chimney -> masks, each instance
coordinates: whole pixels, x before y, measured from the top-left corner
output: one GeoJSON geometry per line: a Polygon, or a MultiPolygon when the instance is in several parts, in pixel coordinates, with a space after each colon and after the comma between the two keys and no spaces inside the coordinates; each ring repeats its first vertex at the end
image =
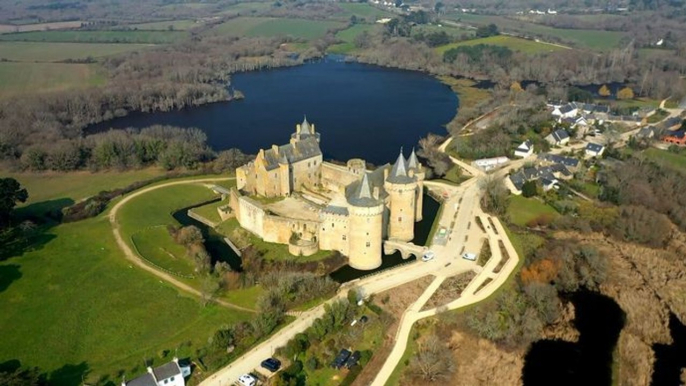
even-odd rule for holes
{"type": "Polygon", "coordinates": [[[385,168],[384,171],[384,181],[387,180],[389,173],[389,168],[385,168]]]}
{"type": "Polygon", "coordinates": [[[375,186],[373,189],[373,197],[378,200],[380,196],[380,190],[378,186],[375,186]]]}
{"type": "Polygon", "coordinates": [[[147,369],[148,373],[153,374],[153,370],[152,367],[148,366],[147,369]]]}
{"type": "Polygon", "coordinates": [[[273,152],[278,156],[279,156],[279,147],[277,145],[273,144],[272,147],[273,152]]]}
{"type": "Polygon", "coordinates": [[[174,357],[173,359],[173,363],[174,361],[177,365],[179,363],[179,359],[178,357],[174,357]]]}
{"type": "Polygon", "coordinates": [[[410,169],[408,173],[408,175],[410,178],[414,177],[415,171],[414,173],[414,169],[410,169]]]}

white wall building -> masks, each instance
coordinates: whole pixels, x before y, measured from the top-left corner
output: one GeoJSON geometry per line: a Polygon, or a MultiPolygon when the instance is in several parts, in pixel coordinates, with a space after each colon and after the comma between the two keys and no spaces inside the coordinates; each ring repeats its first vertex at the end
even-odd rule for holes
{"type": "Polygon", "coordinates": [[[514,154],[516,157],[525,158],[531,156],[533,153],[534,148],[533,144],[530,140],[526,140],[515,149],[514,154]]]}

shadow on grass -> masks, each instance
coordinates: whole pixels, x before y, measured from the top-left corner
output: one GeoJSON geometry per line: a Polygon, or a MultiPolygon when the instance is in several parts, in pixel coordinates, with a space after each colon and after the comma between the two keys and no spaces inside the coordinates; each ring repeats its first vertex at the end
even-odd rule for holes
{"type": "Polygon", "coordinates": [[[78,386],[83,384],[85,377],[90,373],[90,369],[86,361],[75,365],[69,364],[65,365],[58,369],[49,373],[43,373],[38,367],[23,366],[19,360],[15,359],[0,363],[0,381],[3,385],[32,386],[46,385],[46,384],[58,386],[78,386]]]}
{"type": "Polygon", "coordinates": [[[7,265],[0,265],[0,293],[6,290],[11,284],[22,276],[20,270],[20,266],[13,264],[7,265]]]}
{"type": "Polygon", "coordinates": [[[35,203],[15,209],[14,215],[19,221],[28,220],[36,222],[43,222],[47,220],[59,221],[61,218],[62,210],[74,204],[73,200],[69,198],[62,198],[35,203]]]}

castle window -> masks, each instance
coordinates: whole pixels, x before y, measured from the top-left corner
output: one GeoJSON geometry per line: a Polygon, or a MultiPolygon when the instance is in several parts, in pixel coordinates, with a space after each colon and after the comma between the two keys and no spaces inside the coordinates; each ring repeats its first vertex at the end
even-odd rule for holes
{"type": "Polygon", "coordinates": [[[398,217],[398,222],[402,222],[402,217],[398,217]]]}
{"type": "Polygon", "coordinates": [[[332,228],[336,227],[335,226],[335,223],[332,223],[332,228]]]}
{"type": "Polygon", "coordinates": [[[370,242],[366,242],[366,247],[370,247],[370,242]]]}
{"type": "Polygon", "coordinates": [[[346,235],[342,235],[342,240],[345,240],[343,241],[347,240],[347,236],[346,235]]]}

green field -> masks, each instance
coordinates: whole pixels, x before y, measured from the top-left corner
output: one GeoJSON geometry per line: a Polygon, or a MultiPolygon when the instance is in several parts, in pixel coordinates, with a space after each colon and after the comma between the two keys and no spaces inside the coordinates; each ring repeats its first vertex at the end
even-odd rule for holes
{"type": "Polygon", "coordinates": [[[686,154],[682,153],[673,153],[669,151],[652,148],[644,150],[643,154],[650,160],[660,165],[682,172],[686,172],[686,154]]]}
{"type": "Polygon", "coordinates": [[[134,29],[146,31],[168,31],[172,30],[179,31],[187,30],[203,25],[202,23],[197,22],[194,20],[172,20],[168,21],[154,22],[145,23],[131,24],[123,26],[130,29],[134,29]]]}
{"type": "Polygon", "coordinates": [[[530,221],[542,215],[548,215],[554,217],[558,215],[554,208],[542,202],[535,198],[528,198],[514,195],[509,198],[509,203],[507,211],[510,221],[514,224],[521,226],[525,226],[530,221]]]}
{"type": "Polygon", "coordinates": [[[462,46],[473,46],[481,44],[488,45],[500,46],[508,48],[513,51],[517,51],[529,54],[534,54],[548,52],[552,52],[561,50],[565,50],[565,48],[553,45],[515,37],[511,36],[500,35],[484,38],[468,40],[437,47],[436,50],[441,55],[450,49],[462,46]]]}
{"type": "Polygon", "coordinates": [[[285,19],[254,17],[238,17],[221,24],[212,29],[215,33],[222,35],[239,36],[260,37],[283,36],[291,36],[296,38],[313,39],[324,36],[329,29],[346,27],[344,23],[331,21],[316,21],[297,19],[285,19]]]}
{"type": "Polygon", "coordinates": [[[565,29],[551,27],[518,20],[511,19],[499,16],[493,16],[469,14],[461,14],[451,14],[447,17],[454,19],[458,19],[463,22],[471,24],[481,25],[493,23],[497,25],[501,31],[509,32],[514,31],[524,34],[544,37],[553,37],[582,48],[587,48],[601,50],[609,49],[618,47],[624,35],[622,32],[615,31],[593,30],[565,29]]]}
{"type": "Polygon", "coordinates": [[[62,173],[53,172],[39,173],[22,173],[2,172],[3,176],[15,178],[29,193],[29,198],[24,206],[44,204],[48,201],[68,200],[76,202],[96,194],[101,191],[122,188],[134,182],[150,179],[165,174],[165,170],[154,168],[143,169],[120,172],[114,171],[92,173],[85,171],[62,173]]]}
{"type": "Polygon", "coordinates": [[[176,275],[187,277],[195,275],[195,268],[193,263],[190,258],[186,257],[186,252],[184,247],[174,241],[165,226],[160,226],[142,230],[133,234],[131,240],[135,247],[135,251],[146,260],[163,269],[176,275]]]}
{"type": "Polygon", "coordinates": [[[0,342],[0,361],[19,360],[24,367],[39,366],[53,385],[80,385],[84,374],[86,382],[92,383],[104,376],[117,385],[124,374],[128,379],[145,372],[143,358],[154,359],[157,365],[164,361],[157,355],[163,350],[177,351],[182,358],[191,355],[222,325],[250,318],[249,314],[214,306],[204,308],[195,300],[182,295],[175,289],[126,261],[114,241],[107,216],[57,226],[38,236],[32,250],[0,263],[0,328],[7,333],[0,342]]]}
{"type": "Polygon", "coordinates": [[[219,14],[223,14],[234,15],[239,14],[246,15],[271,8],[273,3],[269,2],[240,2],[229,6],[224,8],[219,14]]]}
{"type": "Polygon", "coordinates": [[[353,52],[356,48],[354,42],[357,36],[365,31],[368,33],[370,33],[378,27],[374,25],[362,24],[358,24],[339,32],[335,35],[337,39],[344,41],[343,43],[336,44],[329,47],[328,51],[332,53],[339,54],[347,54],[353,52]]]}
{"type": "Polygon", "coordinates": [[[117,44],[73,43],[31,42],[0,42],[0,59],[4,59],[12,61],[39,62],[50,62],[63,61],[69,59],[85,59],[89,57],[96,58],[113,55],[125,52],[150,48],[153,45],[141,44],[117,44]]]}
{"type": "Polygon", "coordinates": [[[123,43],[146,44],[167,44],[175,42],[185,38],[188,35],[182,31],[168,31],[158,30],[138,31],[82,30],[67,30],[63,31],[41,31],[5,34],[0,35],[0,40],[5,41],[49,42],[93,43],[123,43]]]}
{"type": "Polygon", "coordinates": [[[0,62],[0,97],[33,92],[39,90],[46,92],[103,85],[107,80],[102,69],[96,64],[75,64],[53,63],[30,63],[0,62]]]}
{"type": "Polygon", "coordinates": [[[392,13],[386,11],[364,3],[340,3],[336,4],[344,11],[342,13],[334,15],[334,17],[339,16],[342,18],[349,19],[354,15],[358,18],[364,18],[368,22],[373,22],[380,18],[393,17],[392,13]]]}
{"type": "Polygon", "coordinates": [[[220,216],[218,212],[218,207],[228,205],[228,200],[222,200],[198,207],[192,209],[193,212],[215,223],[221,222],[220,216]]]}

